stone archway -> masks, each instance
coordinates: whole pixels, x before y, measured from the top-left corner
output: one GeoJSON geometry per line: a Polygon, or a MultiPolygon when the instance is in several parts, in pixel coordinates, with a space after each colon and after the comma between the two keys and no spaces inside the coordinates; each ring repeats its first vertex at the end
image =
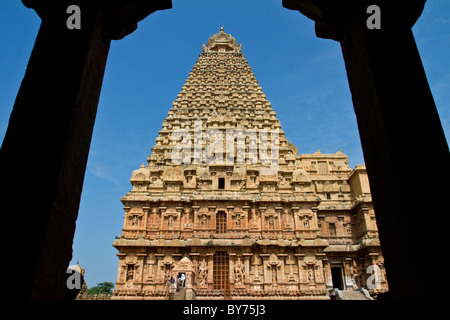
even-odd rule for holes
{"type": "MultiPolygon", "coordinates": [[[[112,2],[80,0],[51,2],[35,0],[21,0],[26,6],[35,10],[41,18],[42,22],[24,79],[19,90],[0,152],[0,166],[3,189],[2,198],[5,227],[14,228],[18,214],[22,222],[13,246],[7,246],[4,253],[11,261],[15,261],[15,272],[21,277],[7,277],[5,298],[61,299],[65,297],[66,268],[71,259],[71,249],[89,148],[104,71],[111,40],[122,38],[136,29],[137,23],[156,10],[171,8],[171,0],[146,1],[134,0],[112,2]],[[68,6],[76,4],[83,8],[83,28],[74,32],[67,29],[65,12],[68,6]],[[30,178],[29,166],[38,169],[33,171],[33,179],[41,185],[26,195],[27,202],[39,208],[38,212],[22,206],[24,195],[18,192],[30,178]]],[[[427,184],[433,186],[441,185],[440,177],[450,175],[448,147],[417,49],[411,29],[423,10],[425,0],[405,1],[283,0],[283,6],[300,12],[316,22],[316,36],[340,41],[346,67],[372,192],[391,296],[400,298],[411,297],[422,297],[431,290],[427,272],[417,263],[422,253],[427,251],[428,243],[416,235],[421,233],[423,212],[445,213],[445,188],[421,188],[421,198],[410,201],[411,194],[416,194],[417,182],[412,174],[417,168],[415,161],[405,161],[405,155],[416,150],[431,150],[433,154],[433,166],[439,169],[439,175],[429,175],[427,184]],[[380,30],[369,30],[366,25],[368,5],[377,5],[382,8],[382,26],[380,30]],[[426,129],[417,131],[417,124],[426,129]]]]}
{"type": "Polygon", "coordinates": [[[184,273],[186,277],[184,286],[186,289],[186,300],[193,300],[195,297],[195,292],[193,288],[193,285],[195,281],[196,272],[194,270],[192,261],[187,257],[183,257],[181,260],[175,263],[173,269],[171,270],[171,274],[174,279],[177,279],[178,274],[184,273]]]}

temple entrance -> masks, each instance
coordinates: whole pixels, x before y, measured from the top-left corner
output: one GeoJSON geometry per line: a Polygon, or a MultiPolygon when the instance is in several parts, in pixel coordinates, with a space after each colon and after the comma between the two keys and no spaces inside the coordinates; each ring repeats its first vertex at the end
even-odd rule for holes
{"type": "Polygon", "coordinates": [[[230,287],[229,270],[229,254],[225,251],[219,251],[214,254],[213,267],[213,279],[214,289],[224,290],[224,292],[228,291],[230,287]]]}
{"type": "Polygon", "coordinates": [[[340,290],[344,290],[342,278],[342,268],[340,267],[331,267],[332,280],[333,284],[333,288],[336,288],[340,290]]]}

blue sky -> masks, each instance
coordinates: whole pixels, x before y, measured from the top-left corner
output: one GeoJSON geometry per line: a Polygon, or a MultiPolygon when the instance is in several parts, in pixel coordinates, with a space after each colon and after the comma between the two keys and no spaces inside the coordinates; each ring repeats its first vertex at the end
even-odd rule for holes
{"type": "MultiPolygon", "coordinates": [[[[86,280],[89,288],[103,281],[116,282],[118,259],[111,242],[121,233],[124,213],[119,199],[131,189],[130,173],[146,161],[165,117],[198,57],[203,43],[223,25],[226,32],[232,34],[241,45],[243,51],[265,94],[276,112],[288,140],[297,146],[299,153],[313,153],[319,149],[324,153],[334,153],[341,149],[348,156],[351,168],[364,162],[341,50],[337,42],[316,38],[313,22],[297,12],[283,8],[280,0],[232,0],[228,1],[210,0],[173,0],[173,9],[156,12],[140,23],[136,31],[122,40],[112,42],[104,79],[87,167],[73,247],[73,263],[79,262],[86,270],[86,280]]],[[[41,21],[34,11],[26,8],[19,0],[1,0],[0,5],[0,135],[2,142],[8,121],[41,21]]],[[[450,134],[450,2],[446,0],[427,1],[423,14],[413,29],[446,136],[450,134]]],[[[432,150],[420,150],[423,155],[432,150]]]]}

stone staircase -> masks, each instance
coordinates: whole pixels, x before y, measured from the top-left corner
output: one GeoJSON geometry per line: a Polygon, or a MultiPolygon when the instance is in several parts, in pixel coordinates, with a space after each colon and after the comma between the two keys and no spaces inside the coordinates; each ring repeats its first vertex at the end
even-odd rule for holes
{"type": "Polygon", "coordinates": [[[337,300],[370,300],[360,291],[343,291],[339,290],[338,293],[337,300]]]}
{"type": "Polygon", "coordinates": [[[186,287],[181,287],[179,291],[175,291],[173,296],[173,300],[185,300],[186,298],[186,287]]]}

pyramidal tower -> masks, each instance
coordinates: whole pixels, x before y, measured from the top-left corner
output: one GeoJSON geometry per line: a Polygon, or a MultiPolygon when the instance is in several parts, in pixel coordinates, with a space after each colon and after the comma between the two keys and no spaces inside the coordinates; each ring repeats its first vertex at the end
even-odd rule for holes
{"type": "Polygon", "coordinates": [[[119,265],[114,299],[330,299],[329,291],[335,288],[357,295],[363,287],[373,296],[388,289],[366,170],[362,164],[349,169],[347,156],[340,151],[334,154],[298,154],[298,149],[287,140],[275,113],[257,81],[236,39],[222,29],[209,38],[165,120],[145,165],[134,171],[131,178],[132,190],[121,198],[125,213],[122,233],[112,244],[118,251],[119,265]],[[172,285],[170,279],[182,276],[186,280],[172,285]]]}

